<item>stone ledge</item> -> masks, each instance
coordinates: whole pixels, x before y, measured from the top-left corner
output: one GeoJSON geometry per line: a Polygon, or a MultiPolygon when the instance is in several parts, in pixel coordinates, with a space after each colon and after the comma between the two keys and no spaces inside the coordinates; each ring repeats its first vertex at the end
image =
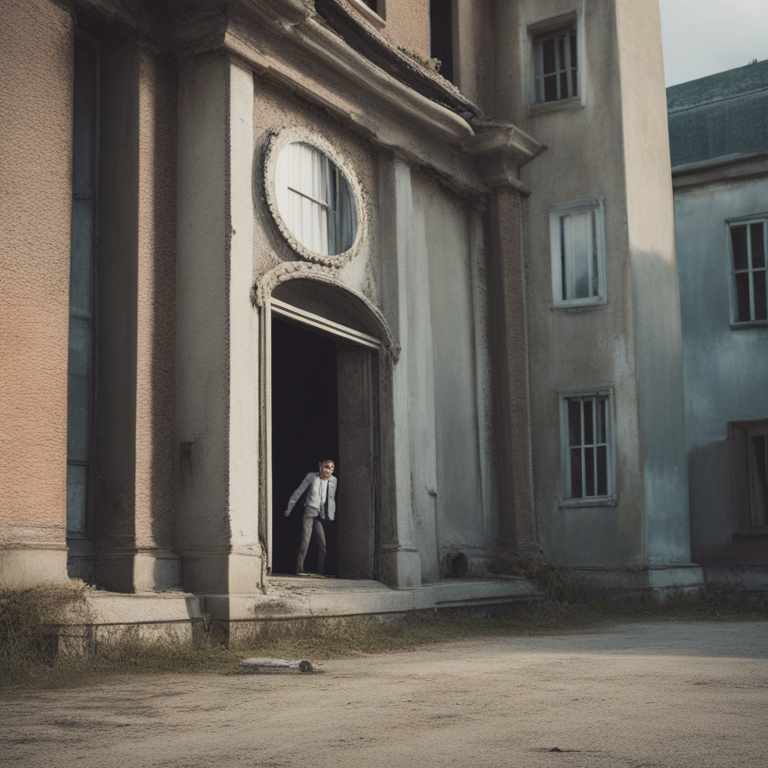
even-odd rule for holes
{"type": "Polygon", "coordinates": [[[70,619],[62,631],[59,642],[60,650],[65,653],[87,653],[99,644],[117,643],[126,640],[168,641],[194,644],[202,637],[204,621],[202,598],[188,593],[174,592],[124,594],[97,590],[88,593],[85,605],[74,608],[70,619]]]}
{"type": "Polygon", "coordinates": [[[629,595],[650,594],[655,593],[661,597],[680,592],[688,593],[701,592],[705,587],[704,573],[701,567],[693,564],[661,564],[653,565],[603,567],[577,566],[572,569],[576,579],[587,588],[599,591],[610,599],[619,599],[629,595]]]}
{"type": "Polygon", "coordinates": [[[268,581],[267,594],[251,595],[208,595],[204,596],[206,612],[218,621],[244,621],[311,618],[398,613],[439,608],[497,604],[529,601],[540,597],[538,592],[526,579],[514,578],[501,580],[481,579],[459,579],[425,584],[418,588],[392,589],[377,581],[288,577],[273,577],[268,581]]]}

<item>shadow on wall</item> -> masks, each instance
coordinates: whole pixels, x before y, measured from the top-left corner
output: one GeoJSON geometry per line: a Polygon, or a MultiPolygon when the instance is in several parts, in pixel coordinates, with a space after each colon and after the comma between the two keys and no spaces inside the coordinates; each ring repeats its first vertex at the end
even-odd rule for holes
{"type": "Polygon", "coordinates": [[[727,440],[720,440],[689,452],[689,482],[692,552],[693,562],[711,561],[717,558],[718,549],[722,558],[726,555],[725,550],[732,542],[733,526],[730,497],[729,453],[727,440]]]}

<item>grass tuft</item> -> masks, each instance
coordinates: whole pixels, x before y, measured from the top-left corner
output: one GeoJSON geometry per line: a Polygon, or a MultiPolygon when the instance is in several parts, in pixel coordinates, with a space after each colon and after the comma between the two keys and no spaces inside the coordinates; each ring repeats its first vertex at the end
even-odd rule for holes
{"type": "Polygon", "coordinates": [[[82,587],[64,593],[47,590],[0,591],[0,659],[3,663],[0,688],[57,687],[83,684],[115,674],[178,673],[252,674],[239,667],[239,661],[246,656],[305,659],[315,662],[335,658],[401,651],[447,641],[557,633],[594,629],[614,623],[631,621],[768,620],[768,601],[747,600],[727,593],[709,593],[702,596],[677,595],[660,600],[652,596],[609,601],[541,602],[483,609],[459,609],[448,611],[424,611],[385,617],[327,618],[244,622],[231,625],[227,647],[213,641],[223,629],[208,621],[202,640],[195,649],[172,636],[151,641],[139,639],[130,633],[96,645],[88,655],[61,654],[51,656],[50,631],[83,596],[82,587]]]}
{"type": "Polygon", "coordinates": [[[494,574],[523,577],[531,582],[541,589],[545,601],[559,603],[580,602],[587,598],[587,594],[583,586],[574,578],[573,571],[567,566],[538,558],[528,557],[522,557],[511,553],[501,552],[494,557],[489,566],[489,571],[494,574]]]}
{"type": "Polygon", "coordinates": [[[6,588],[0,590],[0,674],[7,679],[29,676],[42,668],[52,667],[58,652],[59,625],[63,624],[74,609],[85,606],[88,588],[83,582],[73,581],[69,585],[19,589],[6,588]]]}

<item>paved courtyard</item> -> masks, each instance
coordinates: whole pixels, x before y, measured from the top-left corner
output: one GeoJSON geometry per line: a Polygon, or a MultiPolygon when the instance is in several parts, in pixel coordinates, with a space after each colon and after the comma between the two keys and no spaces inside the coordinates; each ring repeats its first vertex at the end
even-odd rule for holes
{"type": "Polygon", "coordinates": [[[596,631],[549,636],[465,641],[385,655],[329,661],[318,666],[317,674],[177,675],[117,677],[83,689],[28,693],[0,701],[0,738],[4,765],[47,768],[62,766],[105,768],[187,767],[332,768],[441,768],[445,766],[545,768],[765,768],[768,764],[768,622],[666,623],[626,624],[596,631]]]}

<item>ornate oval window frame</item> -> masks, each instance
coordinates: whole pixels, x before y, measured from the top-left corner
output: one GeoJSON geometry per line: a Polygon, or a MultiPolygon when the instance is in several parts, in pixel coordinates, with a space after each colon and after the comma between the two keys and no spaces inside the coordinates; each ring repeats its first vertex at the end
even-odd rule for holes
{"type": "Polygon", "coordinates": [[[359,252],[367,232],[367,212],[361,185],[349,165],[331,145],[316,134],[301,128],[288,128],[271,135],[266,144],[263,167],[263,179],[266,202],[272,217],[281,233],[291,248],[305,260],[331,267],[339,267],[351,260],[359,252]],[[348,250],[336,255],[325,255],[315,252],[298,241],[281,215],[277,204],[276,177],[277,159],[282,149],[292,143],[304,143],[325,154],[338,169],[349,185],[355,198],[357,210],[357,230],[353,244],[348,250]]]}

